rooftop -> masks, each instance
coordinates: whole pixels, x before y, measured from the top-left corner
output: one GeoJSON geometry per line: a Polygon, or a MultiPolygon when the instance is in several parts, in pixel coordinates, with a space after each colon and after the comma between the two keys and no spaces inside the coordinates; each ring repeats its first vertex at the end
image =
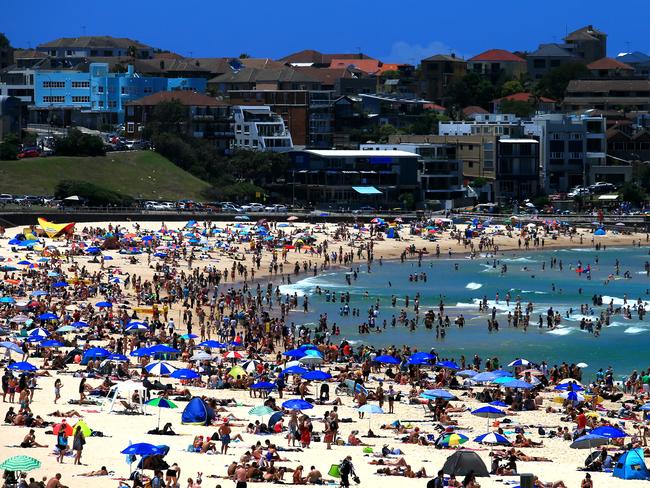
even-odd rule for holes
{"type": "Polygon", "coordinates": [[[567,88],[567,92],[599,92],[606,93],[610,91],[644,91],[642,92],[650,91],[650,80],[571,80],[567,88]]]}
{"type": "Polygon", "coordinates": [[[633,67],[625,63],[609,57],[605,57],[591,63],[587,65],[587,68],[591,70],[625,70],[632,71],[635,69],[633,67]]]}
{"type": "Polygon", "coordinates": [[[421,61],[439,61],[460,62],[465,63],[465,60],[454,55],[437,54],[426,58],[421,61]]]}
{"type": "Polygon", "coordinates": [[[198,106],[202,107],[211,106],[224,106],[228,104],[224,102],[200,93],[184,90],[177,90],[173,91],[162,91],[127,103],[127,105],[132,105],[147,106],[156,105],[162,102],[176,101],[185,106],[198,106]]]}
{"type": "Polygon", "coordinates": [[[248,83],[271,82],[289,82],[316,83],[320,82],[298,69],[284,66],[278,69],[270,68],[266,69],[250,68],[246,67],[237,71],[226,72],[223,74],[211,79],[209,83],[248,83]]]}
{"type": "Polygon", "coordinates": [[[566,41],[587,40],[599,40],[600,37],[606,37],[606,33],[596,30],[592,25],[588,25],[570,33],[564,38],[566,41]]]}
{"type": "Polygon", "coordinates": [[[532,93],[528,92],[520,92],[505,96],[491,101],[494,102],[500,102],[505,100],[512,101],[525,102],[538,101],[544,103],[556,103],[557,100],[545,97],[541,97],[537,98],[532,93]]]}
{"type": "Polygon", "coordinates": [[[346,59],[336,58],[331,60],[330,64],[330,68],[344,68],[351,67],[356,68],[366,73],[371,74],[377,73],[380,69],[382,65],[380,61],[372,59],[346,59]]]}
{"type": "Polygon", "coordinates": [[[418,157],[417,154],[409,152],[397,150],[304,150],[303,152],[323,157],[418,157]]]}
{"type": "Polygon", "coordinates": [[[537,50],[533,52],[528,55],[530,57],[556,57],[575,58],[575,56],[561,45],[556,43],[551,43],[549,44],[541,44],[537,50]]]}
{"type": "Polygon", "coordinates": [[[468,60],[470,62],[492,62],[496,61],[505,62],[525,62],[524,59],[508,51],[500,49],[490,49],[479,54],[473,57],[468,60]]]}
{"type": "Polygon", "coordinates": [[[116,48],[127,49],[131,46],[141,49],[148,49],[151,47],[136,40],[128,38],[117,38],[110,36],[82,36],[73,38],[61,38],[48,42],[39,45],[38,48],[116,48]]]}

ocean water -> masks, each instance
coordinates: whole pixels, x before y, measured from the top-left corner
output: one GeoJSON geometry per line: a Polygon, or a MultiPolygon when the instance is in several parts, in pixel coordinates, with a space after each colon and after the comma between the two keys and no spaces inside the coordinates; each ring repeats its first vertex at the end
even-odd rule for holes
{"type": "Polygon", "coordinates": [[[475,353],[484,358],[497,356],[503,363],[520,356],[538,362],[545,360],[551,365],[563,362],[587,362],[586,376],[593,376],[598,368],[612,366],[619,378],[632,370],[650,368],[650,315],[640,322],[635,312],[631,321],[620,315],[614,315],[609,326],[604,326],[599,337],[579,329],[580,319],[598,317],[602,307],[593,307],[594,315],[580,313],[580,303],[591,306],[593,294],[603,295],[603,308],[613,300],[615,307],[623,304],[626,297],[630,305],[638,299],[650,302],[650,279],[644,271],[645,262],[650,260],[650,248],[613,248],[605,250],[579,249],[509,253],[496,259],[485,257],[473,260],[465,258],[424,260],[419,268],[416,261],[375,263],[369,274],[364,263],[359,263],[358,278],[348,285],[346,281],[346,271],[330,272],[281,287],[282,293],[309,295],[310,312],[295,311],[289,319],[297,324],[316,323],[320,313],[328,313],[328,324],[336,323],[341,329],[341,338],[379,346],[407,344],[420,350],[436,349],[442,356],[458,358],[463,354],[469,361],[475,353]],[[421,317],[427,309],[437,310],[442,299],[452,324],[444,339],[436,339],[435,330],[427,330],[421,321],[417,330],[411,331],[402,325],[391,327],[391,319],[404,307],[406,295],[410,297],[409,317],[414,317],[413,298],[420,292],[421,317]],[[516,296],[521,296],[522,307],[532,301],[533,311],[528,331],[507,326],[506,314],[514,309],[516,296]],[[381,332],[359,335],[358,328],[377,299],[381,302],[377,322],[381,332]],[[490,307],[495,306],[500,327],[499,332],[488,332],[487,325],[488,314],[478,313],[478,304],[485,296],[490,307]],[[562,314],[562,323],[558,329],[537,328],[539,313],[545,316],[549,306],[562,314]],[[338,298],[343,291],[351,294],[350,307],[360,308],[360,317],[342,316],[340,312],[342,306],[338,298]],[[579,264],[591,267],[591,281],[574,271],[579,264]],[[409,281],[409,274],[427,273],[427,281],[409,281]],[[467,321],[461,330],[452,323],[461,312],[467,321]],[[325,290],[337,293],[337,303],[326,302],[325,290]],[[564,271],[549,266],[552,257],[562,261],[564,271]],[[620,265],[620,276],[615,276],[615,263],[618,258],[620,265]],[[508,291],[512,298],[509,307],[504,300],[508,291]],[[396,307],[390,307],[393,294],[397,299],[396,307]],[[630,273],[631,279],[622,278],[626,270],[630,273]],[[507,273],[501,273],[502,264],[507,265],[507,273]],[[316,294],[317,286],[323,290],[323,294],[316,294]],[[496,293],[501,299],[496,303],[496,293]]]}

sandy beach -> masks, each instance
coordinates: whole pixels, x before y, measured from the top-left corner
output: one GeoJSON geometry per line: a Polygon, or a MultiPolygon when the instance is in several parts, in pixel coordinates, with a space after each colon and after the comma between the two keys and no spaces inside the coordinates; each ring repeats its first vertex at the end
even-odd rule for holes
{"type": "MultiPolygon", "coordinates": [[[[87,437],[81,460],[82,465],[73,465],[73,457],[68,455],[60,465],[53,450],[56,440],[49,427],[36,429],[36,441],[49,447],[25,449],[18,447],[29,430],[23,426],[0,425],[0,461],[15,455],[28,455],[40,460],[42,466],[26,475],[39,479],[61,472],[63,485],[72,486],[118,487],[118,478],[129,478],[130,467],[121,451],[131,443],[142,442],[168,445],[170,449],[164,460],[181,468],[180,486],[187,487],[187,478],[195,479],[202,472],[202,486],[236,486],[226,475],[228,466],[242,457],[255,443],[269,441],[281,448],[289,447],[286,433],[259,435],[246,432],[246,426],[255,420],[266,421],[268,417],[251,417],[248,410],[263,403],[263,399],[252,397],[249,389],[210,389],[188,385],[191,395],[234,399],[237,406],[229,406],[220,415],[232,414],[232,435],[241,434],[243,441],[232,441],[227,455],[187,452],[197,435],[212,436],[220,426],[181,425],[181,415],[187,401],[175,401],[178,409],[161,409],[161,426],[170,421],[178,436],[158,436],[145,433],[157,426],[159,409],[147,405],[144,415],[108,413],[103,405],[73,405],[68,402],[79,398],[78,387],[87,366],[69,364],[65,371],[48,370],[51,376],[38,376],[31,410],[49,422],[60,423],[61,417],[49,413],[75,409],[92,430],[103,432],[103,437],[87,437]],[[83,477],[78,475],[104,466],[112,472],[107,476],[83,477]],[[62,381],[61,400],[55,405],[54,381],[58,378],[62,381]]],[[[339,438],[345,441],[354,429],[363,442],[372,445],[372,453],[365,452],[361,446],[334,445],[328,451],[324,442],[314,442],[300,452],[279,452],[287,461],[276,462],[276,467],[294,468],[303,464],[306,475],[313,465],[329,480],[340,483],[326,472],[350,454],[362,486],[389,487],[399,483],[409,487],[423,487],[434,476],[454,450],[401,442],[405,435],[379,426],[399,421],[411,432],[416,426],[424,433],[439,435],[425,405],[408,403],[410,384],[396,384],[384,375],[387,365],[380,365],[364,386],[375,391],[380,377],[385,391],[391,386],[404,395],[392,413],[370,415],[360,420],[353,396],[341,396],[342,405],[338,406],[339,438]],[[392,461],[403,457],[415,472],[425,467],[427,479],[380,475],[375,472],[383,466],[370,465],[385,445],[404,454],[390,456],[392,461]],[[370,427],[377,437],[365,437],[370,427]]],[[[569,442],[559,437],[549,438],[548,433],[560,427],[575,428],[575,422],[560,421],[561,413],[546,413],[546,406],[561,409],[563,404],[553,401],[559,393],[546,390],[540,393],[541,403],[536,410],[506,413],[512,424],[501,424],[508,437],[514,439],[514,426],[523,425],[527,438],[544,444],[539,448],[520,448],[525,455],[547,458],[548,462],[517,462],[519,473],[533,473],[546,483],[563,480],[567,487],[579,487],[585,473],[579,470],[590,450],[568,448],[569,442]],[[547,434],[541,437],[538,429],[541,425],[547,434]]],[[[43,238],[48,250],[61,253],[61,268],[70,283],[75,277],[74,263],[105,283],[110,276],[119,278],[120,298],[117,302],[128,302],[127,314],[138,306],[133,287],[125,289],[122,283],[126,277],[138,276],[144,281],[153,281],[156,264],[164,264],[165,259],[148,259],[146,254],[126,255],[114,250],[104,250],[102,256],[113,258],[102,263],[83,253],[68,261],[64,255],[71,245],[63,238],[43,238]]],[[[204,272],[208,269],[229,270],[239,264],[252,268],[254,254],[249,242],[232,242],[227,250],[214,247],[214,239],[209,237],[210,250],[197,251],[191,267],[185,258],[169,259],[166,264],[180,273],[204,272]]],[[[442,255],[468,253],[472,250],[444,231],[435,243],[409,233],[407,224],[400,232],[401,239],[372,239],[374,260],[398,260],[409,245],[434,255],[437,244],[442,255]]],[[[293,281],[313,275],[311,266],[320,267],[324,259],[304,249],[288,249],[282,273],[271,273],[272,253],[265,249],[260,254],[261,262],[254,276],[248,273],[248,285],[253,291],[258,281],[264,289],[269,281],[281,285],[281,274],[290,275],[293,281]],[[294,266],[307,262],[308,271],[293,275],[294,266]]],[[[469,413],[484,404],[469,396],[470,390],[448,388],[459,399],[450,405],[467,411],[448,414],[458,424],[457,431],[471,439],[464,446],[479,455],[489,469],[491,448],[472,441],[477,436],[494,430],[499,426],[469,413]]],[[[295,222],[270,231],[314,235],[317,244],[328,242],[330,251],[356,252],[370,243],[369,232],[348,228],[353,239],[334,239],[338,225],[328,224],[317,226],[295,222]]],[[[587,229],[580,230],[572,237],[540,232],[545,248],[569,248],[590,247],[597,243],[607,246],[626,246],[648,241],[645,234],[611,234],[595,238],[587,229]]],[[[21,286],[28,295],[39,279],[20,275],[27,267],[16,264],[23,259],[35,262],[44,253],[38,250],[14,252],[7,241],[23,231],[23,227],[7,230],[0,244],[1,264],[16,266],[19,271],[8,271],[4,279],[22,279],[21,286]]],[[[524,249],[518,230],[511,233],[497,228],[489,237],[500,252],[524,249]]],[[[160,222],[130,222],[109,222],[126,233],[144,234],[162,230],[160,222]]],[[[618,480],[607,473],[591,473],[595,487],[624,486],[644,486],[647,482],[618,480]]],[[[493,475],[477,479],[482,487],[502,487],[519,485],[519,476],[493,475]]],[[[313,434],[321,433],[325,425],[322,421],[324,413],[332,409],[332,405],[315,405],[313,409],[303,411],[312,418],[313,434]]],[[[73,295],[66,298],[67,306],[93,305],[103,298],[98,294],[82,299],[73,295]]],[[[175,302],[168,313],[176,321],[178,334],[185,333],[181,303],[175,302]]],[[[220,283],[219,292],[242,286],[243,277],[238,275],[220,283]]],[[[336,377],[343,369],[344,364],[326,361],[318,367],[336,377]]],[[[108,228],[108,221],[76,225],[75,234],[82,235],[84,227],[108,228]]],[[[280,342],[273,354],[263,355],[263,361],[281,368],[274,353],[284,350],[280,342]]],[[[302,304],[300,300],[296,308],[289,312],[288,319],[299,324],[302,304]]],[[[321,382],[310,382],[308,397],[317,397],[321,382]]],[[[171,360],[170,364],[177,368],[197,367],[187,361],[171,360]]],[[[48,309],[62,298],[40,297],[48,309]]],[[[166,223],[167,230],[182,229],[186,223],[166,223]]],[[[104,379],[100,377],[86,380],[91,387],[99,386],[104,379]]],[[[40,368],[44,365],[42,358],[30,357],[28,361],[40,368]]],[[[180,386],[179,380],[162,377],[162,383],[180,386]]],[[[234,224],[219,223],[217,227],[236,232],[234,224]]],[[[108,340],[91,340],[90,346],[107,346],[108,340]]],[[[616,410],[621,406],[605,400],[601,406],[616,410]]],[[[45,273],[53,265],[51,261],[34,270],[45,273]]],[[[130,358],[131,371],[138,371],[138,358],[130,358]]],[[[282,401],[298,397],[286,388],[282,401]]],[[[11,406],[18,409],[17,399],[15,404],[3,403],[2,415],[11,406]]],[[[292,471],[284,475],[284,484],[292,484],[292,471]]],[[[277,305],[270,313],[272,318],[280,315],[277,305]]],[[[329,382],[332,395],[337,383],[334,378],[329,382]]],[[[626,432],[633,433],[632,422],[627,422],[626,432]]],[[[91,242],[96,240],[87,235],[80,240],[91,242]]],[[[11,358],[20,361],[20,354],[11,353],[11,358]]],[[[18,310],[2,312],[3,318],[18,310]]],[[[50,324],[50,330],[56,329],[60,324],[50,324]]],[[[74,424],[77,418],[69,418],[67,422],[74,424]]],[[[355,264],[366,263],[362,257],[355,264]]],[[[160,297],[168,295],[164,288],[160,297]]],[[[117,320],[117,314],[108,320],[117,320]]]]}

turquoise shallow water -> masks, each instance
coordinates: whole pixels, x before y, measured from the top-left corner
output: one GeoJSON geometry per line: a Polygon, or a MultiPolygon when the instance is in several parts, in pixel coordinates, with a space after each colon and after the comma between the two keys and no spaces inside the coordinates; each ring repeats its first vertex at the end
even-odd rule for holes
{"type": "MultiPolygon", "coordinates": [[[[517,356],[538,362],[545,360],[552,365],[563,361],[589,363],[585,373],[590,377],[599,368],[613,367],[618,377],[633,370],[650,367],[650,316],[639,322],[636,312],[630,321],[621,315],[614,315],[609,326],[603,327],[600,338],[580,329],[580,303],[592,305],[593,294],[603,295],[603,308],[613,299],[616,306],[622,304],[625,294],[630,305],[639,298],[650,301],[650,277],[646,276],[644,265],[650,258],[650,247],[637,248],[610,248],[606,250],[574,249],[508,254],[499,257],[495,268],[493,258],[467,259],[433,259],[423,262],[419,269],[416,262],[393,262],[375,263],[370,274],[361,262],[358,279],[348,286],[345,279],[345,271],[327,273],[280,287],[283,293],[309,294],[311,308],[309,313],[295,312],[289,318],[297,324],[316,322],[320,313],[328,313],[329,324],[336,322],[341,328],[341,338],[381,346],[408,344],[421,350],[436,349],[442,356],[459,358],[462,353],[469,360],[476,352],[483,358],[498,356],[501,361],[508,362],[517,356]],[[391,327],[391,317],[403,307],[405,294],[413,300],[418,291],[421,295],[421,315],[431,307],[437,311],[441,296],[452,324],[444,339],[436,339],[435,330],[425,329],[421,321],[418,330],[410,331],[402,325],[391,327]],[[507,327],[505,295],[509,290],[513,299],[509,308],[514,310],[514,297],[520,295],[523,307],[530,301],[535,305],[528,331],[507,327]],[[332,303],[314,291],[318,287],[338,293],[349,291],[351,295],[350,306],[360,308],[362,317],[340,316],[340,302],[332,303]],[[382,333],[358,334],[358,325],[366,319],[368,310],[376,300],[380,299],[380,312],[376,323],[381,327],[385,318],[389,325],[382,333]],[[499,332],[487,332],[487,315],[479,313],[476,301],[486,296],[491,307],[498,291],[500,298],[498,308],[499,332]],[[558,330],[538,329],[538,314],[545,315],[550,306],[562,314],[561,326],[558,330]],[[574,271],[580,262],[592,267],[592,280],[580,276],[574,271]],[[409,274],[427,272],[427,282],[409,282],[409,274]],[[466,326],[461,330],[452,323],[460,312],[466,317],[466,326]],[[620,261],[620,277],[604,284],[609,275],[615,273],[615,261],[620,261]],[[552,257],[563,261],[563,271],[549,266],[552,257]],[[397,307],[391,308],[391,297],[394,293],[398,298],[397,307]],[[507,264],[507,273],[501,274],[501,264],[507,264]],[[632,275],[630,279],[621,278],[627,270],[632,275]],[[571,307],[572,312],[567,319],[566,313],[571,307]]],[[[602,308],[594,307],[594,321],[602,308]]],[[[414,315],[411,301],[409,317],[414,315]]]]}

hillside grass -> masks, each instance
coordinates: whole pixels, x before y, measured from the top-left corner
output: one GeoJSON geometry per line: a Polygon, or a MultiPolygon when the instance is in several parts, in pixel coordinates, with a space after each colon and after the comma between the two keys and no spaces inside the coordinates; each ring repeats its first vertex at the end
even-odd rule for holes
{"type": "Polygon", "coordinates": [[[188,199],[202,201],[202,191],[210,187],[208,183],[179,168],[162,156],[152,151],[113,152],[101,157],[44,157],[13,161],[0,161],[0,193],[9,193],[15,195],[36,195],[49,196],[54,194],[57,184],[62,180],[77,180],[86,181],[138,199],[165,200],[175,200],[188,199]]]}

